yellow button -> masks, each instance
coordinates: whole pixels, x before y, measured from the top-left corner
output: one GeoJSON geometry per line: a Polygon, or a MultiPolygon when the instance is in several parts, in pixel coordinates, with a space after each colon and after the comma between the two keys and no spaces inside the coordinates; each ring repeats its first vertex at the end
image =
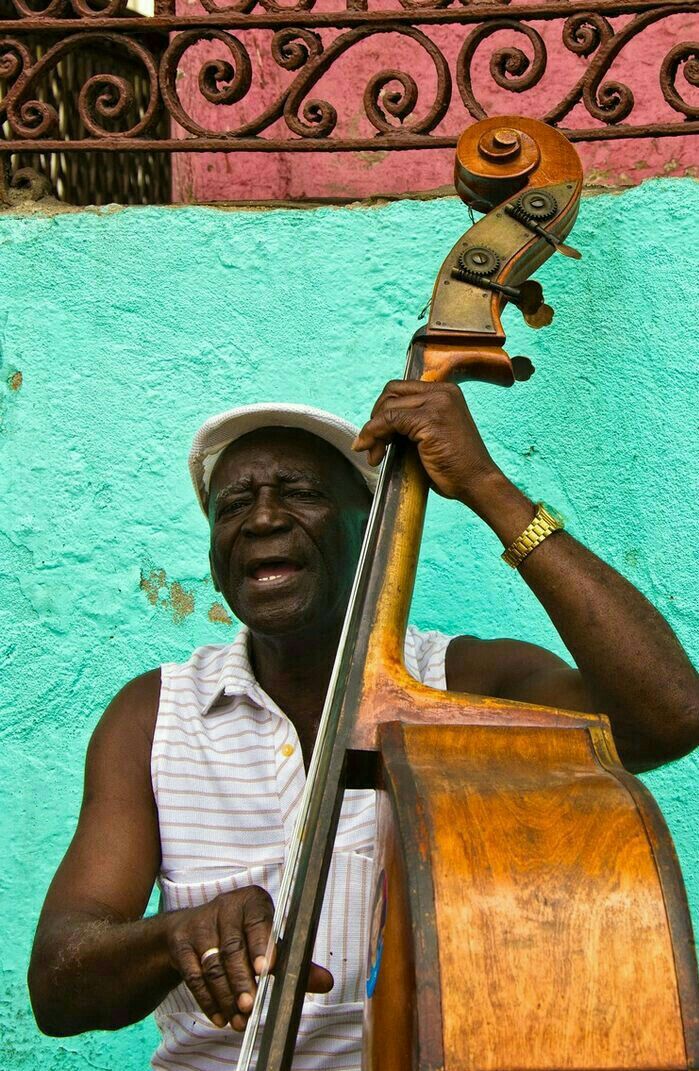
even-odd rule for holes
{"type": "Polygon", "coordinates": [[[295,746],[291,743],[287,743],[282,746],[281,751],[284,757],[289,757],[293,754],[295,750],[295,746]]]}

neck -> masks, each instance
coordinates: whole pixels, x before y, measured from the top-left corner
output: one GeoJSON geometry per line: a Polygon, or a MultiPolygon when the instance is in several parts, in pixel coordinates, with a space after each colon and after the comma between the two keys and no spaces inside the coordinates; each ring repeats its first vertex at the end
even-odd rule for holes
{"type": "Polygon", "coordinates": [[[254,673],[259,684],[293,722],[298,732],[305,754],[308,746],[312,745],[320,718],[336,654],[342,626],[341,622],[333,626],[325,626],[310,633],[276,636],[262,635],[251,632],[249,652],[254,673]]]}

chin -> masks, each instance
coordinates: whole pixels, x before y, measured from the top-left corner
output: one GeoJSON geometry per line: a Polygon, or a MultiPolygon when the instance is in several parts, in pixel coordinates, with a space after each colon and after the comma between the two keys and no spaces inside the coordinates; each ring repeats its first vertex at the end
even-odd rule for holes
{"type": "Polygon", "coordinates": [[[319,608],[311,605],[303,606],[285,606],[283,602],[275,605],[253,607],[231,603],[231,607],[236,615],[253,633],[274,637],[290,635],[311,629],[323,630],[327,625],[319,613],[319,608]]]}

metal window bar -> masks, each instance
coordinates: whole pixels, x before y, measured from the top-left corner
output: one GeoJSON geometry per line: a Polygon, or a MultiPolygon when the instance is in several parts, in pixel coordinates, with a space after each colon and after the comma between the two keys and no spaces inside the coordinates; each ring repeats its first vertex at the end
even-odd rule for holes
{"type": "Polygon", "coordinates": [[[172,152],[352,152],[454,147],[464,117],[482,118],[488,113],[474,86],[474,58],[490,48],[488,73],[494,87],[520,95],[510,110],[534,115],[562,129],[573,141],[680,136],[699,131],[699,0],[430,0],[292,0],[292,7],[275,0],[204,0],[175,12],[174,0],[156,0],[154,16],[134,15],[123,0],[0,0],[0,155],[12,153],[19,163],[33,158],[52,171],[67,200],[115,200],[127,203],[169,200],[164,162],[172,152]],[[652,122],[636,121],[642,112],[632,86],[615,75],[615,64],[637,39],[665,21],[681,17],[687,37],[663,54],[643,58],[656,64],[665,115],[652,122]],[[352,128],[339,105],[323,97],[322,77],[348,54],[369,40],[386,60],[363,88],[363,129],[352,128]],[[178,74],[183,55],[203,42],[216,53],[194,64],[201,106],[233,117],[208,127],[199,110],[181,99],[178,74]],[[562,96],[542,106],[540,84],[551,59],[567,61],[571,83],[562,96]],[[399,39],[429,56],[430,87],[420,85],[408,70],[395,65],[399,39]],[[278,97],[256,108],[256,78],[272,68],[289,76],[278,97]],[[245,118],[236,117],[235,105],[246,102],[245,118]]]}

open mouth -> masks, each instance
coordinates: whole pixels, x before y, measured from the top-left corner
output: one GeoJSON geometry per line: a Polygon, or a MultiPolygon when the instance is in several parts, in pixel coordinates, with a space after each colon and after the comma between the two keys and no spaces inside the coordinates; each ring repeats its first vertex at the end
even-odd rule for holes
{"type": "Polygon", "coordinates": [[[248,569],[248,576],[258,584],[271,584],[280,583],[299,573],[302,568],[299,564],[287,559],[270,559],[255,563],[248,569]]]}

